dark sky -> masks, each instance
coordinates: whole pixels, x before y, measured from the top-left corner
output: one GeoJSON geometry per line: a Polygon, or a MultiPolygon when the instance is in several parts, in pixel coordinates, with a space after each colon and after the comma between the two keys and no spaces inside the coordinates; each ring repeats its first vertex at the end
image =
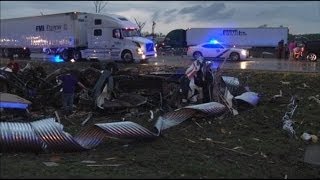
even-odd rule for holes
{"type": "MultiPolygon", "coordinates": [[[[132,22],[134,17],[143,22],[146,21],[146,27],[142,30],[151,32],[152,20],[157,21],[155,32],[161,32],[165,34],[174,29],[182,28],[185,29],[191,27],[257,27],[266,23],[270,27],[278,27],[282,25],[289,28],[290,33],[296,34],[305,33],[320,33],[320,1],[121,1],[107,1],[108,3],[102,13],[109,13],[122,15],[128,17],[132,22]]],[[[1,1],[1,19],[28,16],[40,15],[40,13],[46,14],[50,14],[66,12],[79,11],[93,13],[95,9],[92,1],[1,1]]]]}

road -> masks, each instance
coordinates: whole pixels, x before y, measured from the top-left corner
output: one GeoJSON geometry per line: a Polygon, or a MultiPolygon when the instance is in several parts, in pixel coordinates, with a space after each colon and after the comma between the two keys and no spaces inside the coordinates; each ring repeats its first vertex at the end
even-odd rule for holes
{"type": "MultiPolygon", "coordinates": [[[[229,61],[225,64],[223,68],[228,69],[244,69],[253,70],[251,69],[258,70],[276,71],[303,72],[320,72],[320,61],[316,62],[303,61],[287,60],[280,60],[272,58],[249,58],[249,59],[242,61],[237,62],[229,61]]],[[[156,58],[150,59],[148,65],[164,65],[182,67],[188,67],[191,62],[190,58],[179,56],[159,56],[156,58]]],[[[48,61],[49,59],[45,57],[39,55],[35,55],[31,57],[32,60],[43,61],[48,61]]],[[[216,61],[217,64],[223,61],[216,61]]]]}
{"type": "MultiPolygon", "coordinates": [[[[249,69],[262,70],[279,71],[302,72],[320,72],[320,61],[316,62],[305,61],[287,60],[282,60],[271,58],[250,58],[248,59],[243,61],[237,62],[227,61],[224,66],[225,69],[249,69]]],[[[173,66],[186,67],[190,65],[191,61],[189,58],[176,56],[160,56],[157,58],[152,60],[148,63],[161,65],[165,64],[171,66],[173,66]]],[[[221,63],[223,61],[217,61],[217,63],[221,63]]]]}

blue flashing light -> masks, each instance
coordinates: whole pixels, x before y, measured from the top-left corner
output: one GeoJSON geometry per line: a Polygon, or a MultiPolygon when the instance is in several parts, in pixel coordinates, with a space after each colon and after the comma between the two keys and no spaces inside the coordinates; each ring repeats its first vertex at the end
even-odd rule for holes
{"type": "Polygon", "coordinates": [[[21,103],[11,102],[0,102],[0,108],[13,108],[22,109],[26,109],[28,106],[28,104],[21,103]]]}
{"type": "Polygon", "coordinates": [[[210,42],[208,43],[212,44],[216,44],[220,43],[216,40],[210,40],[210,42]]]}
{"type": "Polygon", "coordinates": [[[52,61],[57,63],[64,62],[64,60],[59,56],[61,55],[55,55],[52,60],[52,61]]]}

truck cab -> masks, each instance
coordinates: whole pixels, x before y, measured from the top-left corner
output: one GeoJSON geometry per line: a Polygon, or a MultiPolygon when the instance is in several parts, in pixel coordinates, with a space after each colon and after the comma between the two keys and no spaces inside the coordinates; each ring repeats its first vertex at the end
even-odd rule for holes
{"type": "Polygon", "coordinates": [[[105,60],[121,60],[125,62],[138,62],[146,60],[157,56],[156,50],[152,41],[146,38],[141,37],[139,30],[137,25],[131,22],[126,18],[122,16],[114,15],[108,15],[88,14],[84,16],[85,21],[87,21],[87,28],[88,48],[81,51],[81,57],[88,59],[98,59],[102,61],[105,60]]]}

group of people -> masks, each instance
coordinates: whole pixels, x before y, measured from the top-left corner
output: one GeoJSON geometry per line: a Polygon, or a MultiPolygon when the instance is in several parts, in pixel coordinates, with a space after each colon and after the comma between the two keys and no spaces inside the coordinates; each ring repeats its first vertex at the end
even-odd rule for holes
{"type": "Polygon", "coordinates": [[[303,56],[303,54],[304,48],[297,45],[297,42],[294,40],[290,41],[289,46],[288,44],[284,44],[284,40],[282,40],[278,42],[277,54],[277,58],[280,59],[286,59],[293,60],[293,59],[297,60],[303,56]]]}

